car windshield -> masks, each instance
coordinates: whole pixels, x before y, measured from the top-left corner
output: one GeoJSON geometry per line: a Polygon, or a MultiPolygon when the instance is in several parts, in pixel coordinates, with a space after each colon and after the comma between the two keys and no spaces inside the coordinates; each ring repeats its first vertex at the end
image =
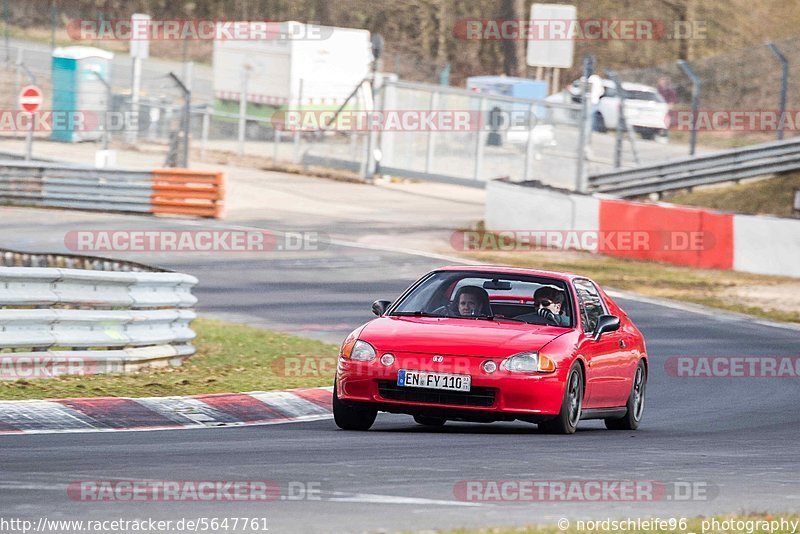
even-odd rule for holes
{"type": "Polygon", "coordinates": [[[626,90],[625,95],[626,99],[631,100],[653,101],[658,102],[664,102],[663,98],[657,92],[638,90],[626,90]]]}
{"type": "Polygon", "coordinates": [[[421,281],[397,303],[388,315],[393,316],[446,317],[450,318],[504,320],[543,325],[573,327],[573,317],[570,294],[564,281],[555,279],[523,275],[475,272],[440,271],[433,273],[421,281]]]}

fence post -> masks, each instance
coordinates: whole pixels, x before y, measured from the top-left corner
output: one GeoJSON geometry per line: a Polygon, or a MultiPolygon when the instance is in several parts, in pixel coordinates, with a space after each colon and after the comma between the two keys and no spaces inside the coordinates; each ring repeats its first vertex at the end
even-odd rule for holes
{"type": "MultiPolygon", "coordinates": [[[[425,172],[430,174],[434,158],[434,134],[433,129],[429,129],[427,137],[426,157],[425,168],[425,172]]],[[[438,105],[439,97],[439,92],[434,90],[431,94],[429,109],[433,114],[435,112],[438,105]]]]}
{"type": "Polygon", "coordinates": [[[526,143],[525,156],[524,160],[523,181],[528,181],[531,163],[533,148],[533,141],[534,137],[533,130],[538,122],[538,119],[535,114],[534,109],[534,105],[530,103],[528,110],[528,135],[526,143]]]}
{"type": "Polygon", "coordinates": [[[788,84],[788,61],[784,54],[780,51],[774,43],[768,43],[767,45],[780,62],[782,73],[779,107],[780,114],[777,135],[777,139],[781,141],[784,137],[786,103],[788,84]]]}
{"type": "Polygon", "coordinates": [[[484,113],[486,112],[486,97],[480,96],[479,103],[478,115],[480,118],[477,123],[475,146],[475,156],[473,174],[473,179],[477,181],[480,180],[480,175],[482,167],[484,150],[484,143],[482,143],[481,129],[481,125],[483,122],[484,113]]]}
{"type": "Polygon", "coordinates": [[[588,95],[588,88],[589,78],[593,72],[594,62],[592,56],[586,55],[583,60],[583,77],[581,81],[581,101],[582,103],[579,121],[579,129],[577,163],[576,167],[575,188],[577,192],[585,192],[587,188],[587,179],[584,162],[586,155],[587,131],[589,122],[588,95]]]}
{"type": "Polygon", "coordinates": [[[698,76],[693,71],[689,65],[685,60],[679,60],[678,64],[681,69],[692,81],[692,124],[690,138],[690,155],[695,156],[697,128],[699,100],[701,86],[701,82],[698,76]]]}
{"type": "Polygon", "coordinates": [[[250,65],[245,64],[242,69],[240,94],[239,103],[238,143],[238,155],[241,156],[244,154],[246,119],[247,99],[250,65]]]}
{"type": "Polygon", "coordinates": [[[200,159],[205,160],[207,142],[208,140],[210,124],[210,111],[207,106],[204,111],[202,119],[201,136],[201,144],[200,159]]]}

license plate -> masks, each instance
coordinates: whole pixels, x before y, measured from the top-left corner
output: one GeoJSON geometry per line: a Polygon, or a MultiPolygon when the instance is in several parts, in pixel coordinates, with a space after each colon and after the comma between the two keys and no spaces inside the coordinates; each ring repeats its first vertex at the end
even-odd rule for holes
{"type": "Polygon", "coordinates": [[[398,374],[397,386],[412,387],[469,392],[471,385],[471,377],[468,375],[462,375],[405,370],[401,369],[398,374]]]}

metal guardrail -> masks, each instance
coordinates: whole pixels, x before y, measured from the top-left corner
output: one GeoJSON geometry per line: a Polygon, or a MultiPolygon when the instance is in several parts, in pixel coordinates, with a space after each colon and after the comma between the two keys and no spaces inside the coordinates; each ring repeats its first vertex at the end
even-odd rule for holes
{"type": "Polygon", "coordinates": [[[591,192],[607,193],[623,197],[628,197],[694,187],[800,169],[800,137],[787,140],[778,141],[706,154],[689,158],[683,158],[654,165],[593,175],[589,177],[589,188],[591,192]]]}
{"type": "Polygon", "coordinates": [[[12,160],[0,160],[0,203],[4,204],[142,213],[178,214],[206,217],[218,217],[222,214],[224,191],[223,174],[185,169],[157,169],[150,171],[107,169],[39,161],[28,162],[12,160]]]}
{"type": "Polygon", "coordinates": [[[173,272],[173,271],[141,263],[98,256],[94,256],[58,253],[46,253],[22,251],[0,248],[0,267],[48,267],[123,272],[173,272]]]}
{"type": "Polygon", "coordinates": [[[181,273],[159,272],[114,272],[71,269],[23,267],[0,267],[0,350],[0,379],[43,378],[65,374],[94,374],[104,372],[125,372],[148,366],[176,365],[195,351],[191,343],[195,335],[189,324],[196,316],[192,308],[197,301],[190,289],[198,282],[195,277],[181,273]]]}

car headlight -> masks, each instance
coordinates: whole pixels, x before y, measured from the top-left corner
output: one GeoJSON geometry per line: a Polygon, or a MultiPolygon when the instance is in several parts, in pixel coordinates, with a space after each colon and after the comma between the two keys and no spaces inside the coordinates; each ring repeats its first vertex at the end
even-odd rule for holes
{"type": "Polygon", "coordinates": [[[555,371],[555,363],[549,358],[536,352],[523,352],[511,356],[505,359],[501,364],[501,369],[512,372],[550,372],[555,371]]]}
{"type": "Polygon", "coordinates": [[[361,340],[357,340],[354,345],[350,357],[351,360],[360,361],[372,361],[376,356],[376,352],[373,346],[367,342],[361,340]]]}

